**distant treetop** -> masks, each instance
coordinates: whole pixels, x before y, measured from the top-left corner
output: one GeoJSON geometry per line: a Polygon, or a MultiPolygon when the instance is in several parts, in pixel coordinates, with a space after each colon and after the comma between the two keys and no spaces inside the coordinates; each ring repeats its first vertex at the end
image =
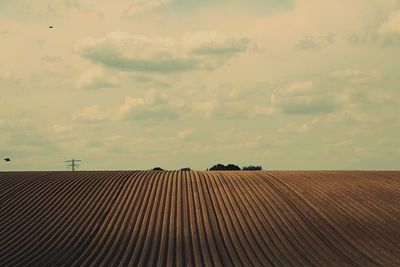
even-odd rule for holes
{"type": "Polygon", "coordinates": [[[234,170],[241,170],[239,166],[232,164],[225,165],[221,164],[218,164],[213,166],[208,170],[212,171],[229,170],[233,171],[234,170]]]}
{"type": "Polygon", "coordinates": [[[163,171],[165,170],[160,167],[155,167],[151,170],[154,171],[163,171]]]}
{"type": "Polygon", "coordinates": [[[214,171],[229,170],[242,170],[247,171],[262,170],[262,166],[257,165],[253,165],[245,166],[241,169],[240,167],[234,164],[230,164],[226,165],[222,164],[219,163],[206,170],[214,171]]]}
{"type": "Polygon", "coordinates": [[[250,166],[245,166],[241,169],[247,171],[258,170],[262,170],[262,166],[258,166],[248,165],[250,166]]]}

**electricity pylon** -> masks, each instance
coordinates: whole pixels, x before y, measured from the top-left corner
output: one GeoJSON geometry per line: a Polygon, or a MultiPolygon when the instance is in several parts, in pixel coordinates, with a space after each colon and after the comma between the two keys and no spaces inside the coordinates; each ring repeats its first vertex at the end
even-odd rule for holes
{"type": "Polygon", "coordinates": [[[64,161],[67,162],[71,164],[67,165],[67,167],[71,167],[72,171],[75,171],[76,168],[80,167],[80,164],[77,162],[81,162],[81,160],[72,159],[70,160],[64,161]]]}

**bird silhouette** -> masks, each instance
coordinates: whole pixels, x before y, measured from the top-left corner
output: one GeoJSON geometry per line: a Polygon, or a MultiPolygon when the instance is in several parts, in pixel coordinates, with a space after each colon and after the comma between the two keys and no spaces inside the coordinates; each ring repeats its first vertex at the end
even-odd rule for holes
{"type": "Polygon", "coordinates": [[[9,158],[4,158],[4,161],[8,162],[12,160],[9,158]]]}
{"type": "Polygon", "coordinates": [[[53,29],[53,26],[49,26],[50,29],[53,29]]]}

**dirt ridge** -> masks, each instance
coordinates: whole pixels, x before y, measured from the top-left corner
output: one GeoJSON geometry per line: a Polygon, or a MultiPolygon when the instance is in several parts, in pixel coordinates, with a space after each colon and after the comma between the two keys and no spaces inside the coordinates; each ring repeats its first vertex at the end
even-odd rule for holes
{"type": "Polygon", "coordinates": [[[200,171],[80,171],[76,172],[0,172],[0,266],[343,266],[400,266],[400,172],[356,171],[257,171],[253,172],[235,171],[204,172],[200,171]]]}

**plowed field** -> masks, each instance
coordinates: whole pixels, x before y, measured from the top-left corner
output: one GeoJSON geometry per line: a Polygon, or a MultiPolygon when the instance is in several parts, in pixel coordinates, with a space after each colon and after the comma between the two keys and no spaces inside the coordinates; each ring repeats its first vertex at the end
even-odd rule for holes
{"type": "Polygon", "coordinates": [[[328,171],[312,172],[266,172],[185,172],[115,171],[91,172],[0,172],[0,266],[197,266],[400,266],[400,172],[333,172],[328,171]]]}

